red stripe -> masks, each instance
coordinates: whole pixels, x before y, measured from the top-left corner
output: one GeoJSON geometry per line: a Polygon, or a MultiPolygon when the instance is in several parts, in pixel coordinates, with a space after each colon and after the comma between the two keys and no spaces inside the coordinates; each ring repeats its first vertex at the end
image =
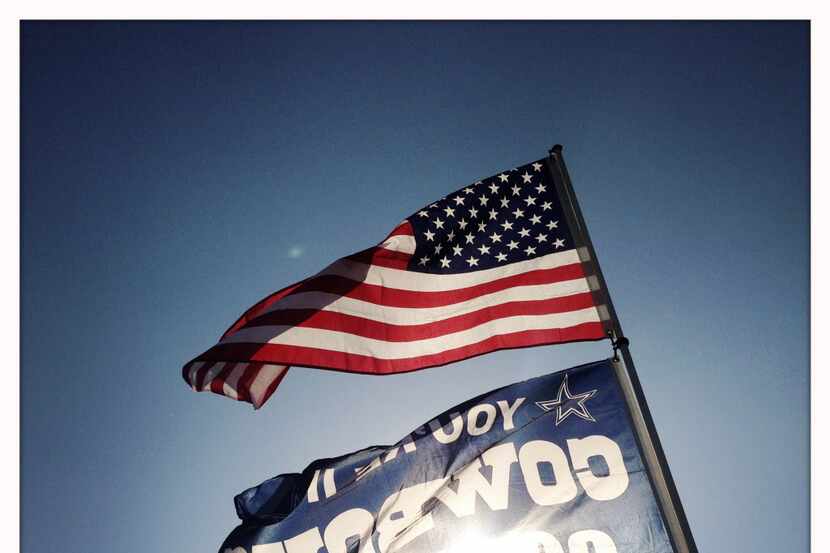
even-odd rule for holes
{"type": "Polygon", "coordinates": [[[408,236],[414,236],[414,232],[411,225],[409,221],[404,221],[393,230],[387,237],[383,242],[394,236],[401,236],[399,235],[408,236]]]}
{"type": "Polygon", "coordinates": [[[407,269],[411,258],[411,254],[397,251],[389,250],[379,247],[374,247],[351,255],[345,258],[349,260],[368,265],[373,265],[403,270],[407,269]]]}
{"type": "MultiPolygon", "coordinates": [[[[377,247],[372,247],[356,253],[345,258],[362,263],[395,269],[406,269],[412,256],[401,252],[396,252],[377,247]]],[[[244,326],[250,321],[263,313],[272,305],[295,290],[299,286],[322,277],[311,277],[286,287],[263,298],[246,311],[222,334],[222,338],[244,326]]],[[[413,236],[412,227],[408,221],[404,221],[393,230],[386,239],[400,235],[413,236]]],[[[350,284],[340,284],[342,288],[356,285],[359,281],[355,280],[350,284]]],[[[358,277],[365,276],[365,271],[363,275],[354,275],[358,277]]]]}
{"type": "Polygon", "coordinates": [[[182,367],[182,377],[189,386],[192,386],[192,383],[189,378],[190,371],[192,367],[192,365],[196,362],[192,361],[187,363],[182,367]]]}
{"type": "Polygon", "coordinates": [[[222,395],[226,395],[223,390],[224,386],[225,380],[229,375],[232,370],[236,367],[237,363],[226,363],[223,369],[214,378],[210,383],[210,391],[217,394],[222,395]]]}
{"type": "Polygon", "coordinates": [[[262,369],[263,363],[251,362],[240,379],[237,386],[238,398],[241,401],[251,402],[250,389],[251,384],[261,369],[262,369]]]}
{"type": "Polygon", "coordinates": [[[234,332],[259,315],[266,311],[270,306],[283,297],[289,294],[306,281],[300,281],[270,295],[265,298],[250,308],[241,316],[237,320],[231,327],[227,329],[220,339],[225,337],[231,333],[234,332]]]}
{"type": "Polygon", "coordinates": [[[544,300],[516,301],[487,307],[468,313],[429,323],[406,325],[389,324],[356,316],[336,312],[311,309],[284,310],[274,311],[259,317],[245,328],[272,325],[285,325],[339,331],[358,336],[391,342],[405,342],[432,338],[469,329],[489,321],[506,317],[529,315],[542,315],[567,312],[588,308],[594,305],[591,292],[544,300]]]}
{"type": "Polygon", "coordinates": [[[206,376],[208,371],[217,363],[214,362],[207,362],[197,370],[197,374],[195,376],[193,385],[195,386],[196,390],[201,391],[204,384],[204,380],[206,376]]]}
{"type": "MultiPolygon", "coordinates": [[[[417,291],[397,289],[361,282],[368,268],[356,268],[356,273],[350,278],[337,275],[324,275],[310,278],[285,288],[263,299],[247,311],[224,333],[220,339],[251,323],[255,319],[263,314],[278,301],[289,294],[307,292],[320,292],[339,295],[390,307],[437,307],[465,301],[485,294],[492,293],[516,286],[546,284],[585,277],[581,262],[549,269],[542,269],[505,277],[477,285],[448,291],[417,291]]],[[[379,248],[370,248],[351,257],[363,263],[406,268],[410,256],[399,252],[393,252],[379,248]]]]}
{"type": "Polygon", "coordinates": [[[198,379],[200,371],[205,367],[200,367],[193,376],[193,380],[190,379],[190,372],[194,364],[195,364],[199,361],[194,360],[187,363],[182,369],[182,376],[185,381],[189,386],[193,387],[198,379]]]}
{"type": "Polygon", "coordinates": [[[337,370],[347,372],[374,374],[390,374],[412,371],[446,364],[490,352],[504,349],[587,340],[597,340],[607,338],[601,322],[589,322],[562,329],[555,329],[522,331],[489,337],[477,343],[459,347],[435,354],[401,359],[379,359],[367,356],[315,348],[278,344],[218,344],[198,358],[205,360],[253,360],[268,363],[337,370]]]}
{"type": "MultiPolygon", "coordinates": [[[[295,289],[293,293],[319,292],[347,297],[383,306],[417,308],[439,307],[465,301],[518,286],[541,285],[584,278],[582,263],[576,263],[549,269],[541,269],[501,278],[465,288],[445,291],[418,291],[397,289],[374,284],[360,283],[352,279],[335,275],[327,275],[314,278],[295,289]]],[[[321,307],[333,300],[322,300],[321,307]]],[[[250,317],[250,322],[257,317],[250,317]]]]}
{"type": "MultiPolygon", "coordinates": [[[[258,409],[269,399],[286,375],[288,371],[288,366],[268,384],[259,403],[254,401],[250,393],[250,387],[253,381],[263,369],[264,363],[260,362],[245,362],[246,368],[238,380],[236,386],[237,398],[229,397],[224,391],[224,385],[228,376],[240,363],[227,362],[225,367],[210,381],[209,391],[215,394],[250,403],[258,409]]],[[[197,372],[193,379],[198,383],[197,391],[206,391],[202,388],[208,383],[204,381],[207,373],[217,362],[206,362],[197,372]]],[[[185,375],[189,373],[189,369],[195,361],[187,364],[185,375]]],[[[188,381],[189,385],[193,384],[188,381]]]]}

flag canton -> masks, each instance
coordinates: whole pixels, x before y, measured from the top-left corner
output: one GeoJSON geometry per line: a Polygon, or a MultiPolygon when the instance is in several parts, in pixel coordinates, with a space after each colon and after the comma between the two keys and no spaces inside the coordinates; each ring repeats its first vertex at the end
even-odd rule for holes
{"type": "Polygon", "coordinates": [[[574,246],[552,178],[544,160],[540,160],[479,181],[455,192],[423,208],[408,218],[415,236],[416,248],[407,269],[420,272],[444,274],[462,273],[493,268],[573,248],[574,246]]]}

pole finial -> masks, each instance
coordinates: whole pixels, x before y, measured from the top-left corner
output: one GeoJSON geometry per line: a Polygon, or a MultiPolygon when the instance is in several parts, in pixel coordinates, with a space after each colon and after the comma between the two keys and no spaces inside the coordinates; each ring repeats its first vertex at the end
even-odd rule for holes
{"type": "Polygon", "coordinates": [[[561,154],[563,147],[561,144],[556,144],[549,149],[549,154],[552,155],[557,154],[561,154]]]}

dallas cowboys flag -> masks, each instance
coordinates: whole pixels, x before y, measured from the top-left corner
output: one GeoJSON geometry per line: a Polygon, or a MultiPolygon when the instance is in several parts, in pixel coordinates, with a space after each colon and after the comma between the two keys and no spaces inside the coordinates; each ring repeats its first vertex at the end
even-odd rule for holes
{"type": "Polygon", "coordinates": [[[219,553],[468,553],[597,553],[672,552],[672,547],[643,462],[612,360],[604,360],[503,387],[470,400],[431,420],[392,446],[375,446],[336,458],[315,461],[301,473],[280,475],[238,495],[234,501],[242,522],[225,541],[219,553]]]}

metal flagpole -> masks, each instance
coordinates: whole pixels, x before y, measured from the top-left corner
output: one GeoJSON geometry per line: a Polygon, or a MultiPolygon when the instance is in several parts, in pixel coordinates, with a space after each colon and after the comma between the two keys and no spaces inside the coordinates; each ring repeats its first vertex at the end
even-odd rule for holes
{"type": "Polygon", "coordinates": [[[616,375],[622,388],[637,436],[641,453],[645,461],[651,483],[659,502],[662,515],[676,552],[681,553],[697,553],[697,549],[641,387],[629,349],[629,340],[625,337],[611,299],[589,234],[562,156],[562,146],[557,144],[549,150],[548,167],[551,173],[570,228],[574,230],[573,238],[597,304],[600,308],[600,313],[613,344],[616,375]]]}

